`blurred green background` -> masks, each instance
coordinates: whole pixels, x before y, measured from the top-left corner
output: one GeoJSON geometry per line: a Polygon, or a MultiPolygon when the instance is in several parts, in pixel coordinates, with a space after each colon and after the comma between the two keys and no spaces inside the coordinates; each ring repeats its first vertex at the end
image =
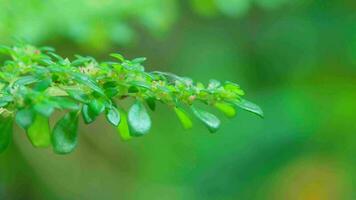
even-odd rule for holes
{"type": "Polygon", "coordinates": [[[173,113],[162,104],[153,115],[153,131],[145,137],[126,142],[121,141],[115,129],[105,123],[103,117],[93,125],[80,127],[80,147],[69,156],[57,156],[50,150],[34,149],[18,127],[12,145],[0,158],[0,199],[139,199],[182,199],[213,200],[252,199],[265,200],[351,200],[356,198],[356,1],[350,0],[162,0],[0,0],[0,40],[2,44],[12,44],[15,38],[21,38],[37,45],[54,46],[61,54],[71,58],[75,54],[88,54],[103,60],[108,58],[108,52],[119,52],[130,58],[145,56],[149,58],[145,65],[148,70],[169,71],[205,82],[212,78],[238,82],[247,93],[247,97],[261,106],[267,115],[264,121],[242,110],[234,120],[223,119],[223,127],[216,135],[209,134],[198,122],[192,130],[184,131],[173,113]]]}

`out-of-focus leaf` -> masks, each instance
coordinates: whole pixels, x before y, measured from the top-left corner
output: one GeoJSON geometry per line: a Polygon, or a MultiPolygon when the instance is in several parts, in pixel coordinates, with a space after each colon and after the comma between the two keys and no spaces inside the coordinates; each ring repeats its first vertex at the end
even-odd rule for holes
{"type": "Polygon", "coordinates": [[[17,111],[16,115],[15,120],[18,125],[24,129],[26,129],[30,127],[34,120],[35,116],[35,114],[33,110],[29,108],[24,108],[26,109],[22,109],[18,111],[17,111]]]}
{"type": "Polygon", "coordinates": [[[4,107],[9,104],[9,103],[13,101],[13,97],[11,96],[3,96],[1,97],[0,98],[0,107],[4,107]]]}
{"type": "Polygon", "coordinates": [[[146,82],[138,81],[134,81],[130,82],[130,85],[134,86],[138,88],[143,88],[149,90],[151,89],[151,85],[147,84],[146,82]]]}
{"type": "Polygon", "coordinates": [[[223,102],[218,102],[214,104],[215,107],[222,112],[228,117],[232,118],[232,117],[236,116],[236,111],[234,107],[227,103],[223,102]]]}
{"type": "Polygon", "coordinates": [[[63,118],[58,121],[53,130],[52,135],[52,141],[54,152],[58,153],[59,154],[67,154],[73,152],[77,145],[78,141],[78,113],[76,112],[71,112],[66,114],[63,118]]]}
{"type": "Polygon", "coordinates": [[[117,108],[113,106],[109,106],[111,107],[107,108],[106,115],[107,120],[112,124],[112,125],[117,126],[120,124],[120,114],[117,108]]]}
{"type": "Polygon", "coordinates": [[[136,58],[131,61],[131,62],[135,63],[139,63],[140,64],[146,61],[148,59],[144,57],[139,57],[141,58],[136,58]]]}
{"type": "Polygon", "coordinates": [[[34,147],[39,148],[45,148],[50,146],[51,142],[50,134],[50,130],[48,118],[40,114],[36,114],[33,124],[27,129],[27,134],[29,139],[34,147]]]}
{"type": "Polygon", "coordinates": [[[38,81],[38,79],[34,76],[28,75],[30,76],[24,76],[18,79],[14,82],[14,85],[20,85],[18,86],[27,85],[34,83],[38,81]]]}
{"type": "Polygon", "coordinates": [[[237,106],[245,110],[253,113],[263,118],[264,116],[263,110],[257,105],[247,100],[243,99],[239,100],[241,101],[234,101],[233,103],[237,106]]]}
{"type": "Polygon", "coordinates": [[[48,117],[51,116],[51,115],[54,111],[54,105],[55,107],[54,103],[48,102],[50,101],[44,101],[46,102],[42,102],[34,105],[34,110],[39,113],[43,115],[44,116],[48,117]]]}
{"type": "Polygon", "coordinates": [[[49,86],[50,88],[50,86],[52,82],[52,80],[50,79],[46,79],[44,80],[43,80],[39,82],[35,85],[34,90],[38,91],[42,92],[40,91],[45,91],[49,86]]]}
{"type": "Polygon", "coordinates": [[[90,101],[90,99],[87,94],[82,91],[83,90],[75,89],[67,89],[66,91],[70,97],[74,99],[83,103],[89,103],[90,101]]]}
{"type": "Polygon", "coordinates": [[[105,109],[105,104],[103,100],[98,99],[94,99],[90,101],[89,106],[89,107],[93,114],[95,114],[97,116],[102,113],[105,109]]]}
{"type": "Polygon", "coordinates": [[[61,109],[75,110],[79,110],[80,108],[81,107],[77,103],[70,99],[66,97],[54,97],[51,99],[55,105],[56,108],[61,109]]]}
{"type": "Polygon", "coordinates": [[[176,107],[174,109],[176,114],[178,117],[178,118],[185,129],[189,129],[192,128],[193,124],[189,116],[182,108],[176,107]]]}
{"type": "Polygon", "coordinates": [[[226,81],[224,85],[224,88],[227,90],[234,92],[236,94],[241,96],[245,95],[245,93],[240,87],[238,84],[228,81],[226,81]]]}
{"type": "Polygon", "coordinates": [[[121,120],[121,121],[118,127],[118,130],[122,139],[122,140],[126,141],[130,139],[131,139],[130,131],[127,118],[127,113],[124,111],[120,109],[119,111],[120,112],[121,120]]]}
{"type": "Polygon", "coordinates": [[[219,119],[214,115],[206,111],[198,109],[193,106],[191,106],[191,108],[196,117],[202,122],[203,122],[205,126],[206,126],[211,133],[215,133],[219,128],[221,123],[219,119]]]}
{"type": "Polygon", "coordinates": [[[125,60],[123,56],[120,54],[116,53],[112,53],[111,55],[110,53],[110,56],[117,59],[122,62],[125,60]]]}
{"type": "Polygon", "coordinates": [[[155,99],[153,98],[148,98],[147,97],[146,102],[149,108],[153,111],[155,111],[156,105],[155,99]]]}
{"type": "Polygon", "coordinates": [[[79,73],[72,73],[73,78],[80,83],[87,86],[93,90],[93,91],[97,92],[102,95],[105,95],[105,93],[101,87],[99,87],[97,83],[94,80],[87,76],[83,74],[79,73]]]}
{"type": "Polygon", "coordinates": [[[149,115],[144,105],[140,101],[136,101],[131,107],[128,113],[128,121],[130,129],[130,132],[132,136],[142,136],[148,133],[151,127],[151,120],[149,115]]]}
{"type": "Polygon", "coordinates": [[[87,104],[84,104],[82,108],[82,111],[81,111],[83,119],[86,124],[90,124],[91,123],[95,120],[96,116],[96,115],[92,113],[92,112],[87,104]]]}

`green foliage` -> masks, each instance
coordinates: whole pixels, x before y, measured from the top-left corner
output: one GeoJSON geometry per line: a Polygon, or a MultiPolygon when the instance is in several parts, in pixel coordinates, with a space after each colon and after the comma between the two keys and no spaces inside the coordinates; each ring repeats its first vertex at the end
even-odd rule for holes
{"type": "Polygon", "coordinates": [[[131,137],[128,123],[127,118],[127,113],[125,111],[121,110],[119,110],[120,115],[121,117],[121,121],[118,127],[118,130],[120,135],[122,139],[122,140],[126,141],[131,139],[131,137]]]}
{"type": "Polygon", "coordinates": [[[78,141],[78,135],[77,131],[78,127],[78,112],[69,112],[60,120],[58,122],[55,126],[53,130],[52,137],[52,142],[54,151],[59,154],[67,154],[73,151],[77,145],[78,141]]]}
{"type": "Polygon", "coordinates": [[[34,147],[39,148],[45,148],[51,145],[50,136],[50,131],[49,122],[47,117],[42,115],[39,112],[35,117],[33,122],[29,128],[27,130],[27,134],[29,139],[34,147]]]}
{"type": "Polygon", "coordinates": [[[217,131],[220,126],[220,120],[214,115],[197,107],[200,104],[205,104],[219,109],[229,117],[235,116],[236,112],[234,105],[262,116],[262,110],[256,105],[241,98],[245,94],[238,85],[230,82],[223,83],[212,79],[206,87],[201,83],[194,84],[194,81],[189,78],[163,72],[146,72],[142,64],[146,58],[138,58],[129,60],[118,54],[111,54],[118,61],[98,62],[92,58],[79,56],[71,61],[56,54],[51,50],[40,48],[25,44],[20,44],[13,47],[1,46],[1,53],[12,57],[0,67],[0,99],[2,122],[1,142],[0,151],[7,147],[11,131],[10,125],[14,119],[19,126],[26,130],[29,139],[34,147],[47,147],[51,145],[56,153],[65,154],[72,152],[77,145],[78,137],[77,133],[79,116],[81,116],[86,124],[92,123],[100,114],[105,113],[108,122],[117,128],[124,140],[147,134],[152,126],[151,118],[146,105],[154,112],[157,101],[172,108],[186,129],[191,128],[193,124],[184,107],[191,108],[192,112],[212,133],[217,131]],[[67,113],[57,122],[52,131],[49,123],[49,119],[55,111],[61,111],[67,113]],[[119,104],[122,99],[134,99],[134,103],[129,109],[127,114],[119,104]]]}
{"type": "Polygon", "coordinates": [[[151,127],[151,120],[149,115],[144,105],[138,100],[133,104],[128,113],[128,123],[130,128],[130,132],[132,136],[142,136],[148,133],[151,127]]]}
{"type": "MultiPolygon", "coordinates": [[[[104,50],[113,43],[121,45],[132,44],[138,36],[136,28],[137,24],[145,28],[153,35],[161,35],[169,31],[173,24],[177,22],[180,15],[182,6],[180,0],[132,0],[128,1],[116,0],[107,1],[95,0],[88,1],[84,0],[69,1],[63,0],[52,0],[40,1],[36,0],[18,1],[14,1],[0,0],[1,9],[0,16],[0,38],[7,41],[10,36],[22,38],[37,43],[51,40],[54,38],[59,39],[63,38],[70,39],[73,43],[100,50],[104,50]]],[[[190,0],[192,10],[199,15],[206,16],[215,16],[221,14],[230,17],[238,17],[245,16],[253,5],[256,4],[263,8],[274,8],[293,1],[289,0],[190,0]]]]}
{"type": "Polygon", "coordinates": [[[181,122],[183,126],[185,129],[189,129],[192,128],[193,124],[190,118],[186,112],[181,108],[179,107],[175,107],[174,109],[177,115],[177,116],[181,122]]]}
{"type": "Polygon", "coordinates": [[[204,123],[204,124],[208,129],[211,133],[213,133],[217,132],[220,127],[221,122],[220,121],[216,116],[210,113],[203,110],[198,109],[193,106],[191,106],[192,110],[194,114],[200,121],[204,123]]]}

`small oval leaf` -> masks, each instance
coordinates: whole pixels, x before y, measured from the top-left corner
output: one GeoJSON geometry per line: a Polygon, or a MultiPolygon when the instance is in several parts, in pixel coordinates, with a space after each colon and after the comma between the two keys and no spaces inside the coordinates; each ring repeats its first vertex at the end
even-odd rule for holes
{"type": "Polygon", "coordinates": [[[52,135],[52,139],[53,149],[55,153],[62,154],[67,154],[73,152],[77,145],[78,141],[78,113],[76,112],[70,112],[65,115],[62,119],[58,121],[53,130],[52,135]]]}
{"type": "Polygon", "coordinates": [[[33,124],[28,128],[27,133],[29,139],[34,147],[39,148],[44,148],[49,147],[51,143],[50,134],[50,129],[49,125],[48,118],[40,114],[36,114],[33,124]]]}
{"type": "Polygon", "coordinates": [[[17,111],[16,115],[15,120],[18,125],[24,129],[26,129],[30,127],[34,120],[35,116],[35,114],[33,110],[29,108],[25,108],[27,109],[24,109],[17,111]]]}
{"type": "Polygon", "coordinates": [[[54,103],[48,102],[47,101],[39,103],[33,106],[34,110],[42,115],[47,117],[51,116],[51,115],[54,111],[55,110],[54,107],[54,103]]]}
{"type": "Polygon", "coordinates": [[[117,126],[119,125],[120,121],[120,114],[118,110],[118,109],[113,106],[112,106],[108,108],[106,112],[106,117],[107,119],[112,125],[117,126]]]}
{"type": "Polygon", "coordinates": [[[206,111],[198,109],[193,106],[191,106],[191,108],[196,117],[205,124],[205,125],[211,133],[215,133],[219,128],[221,123],[219,119],[214,115],[206,111]]]}
{"type": "Polygon", "coordinates": [[[219,110],[225,114],[226,116],[231,118],[236,116],[236,111],[234,107],[227,103],[223,102],[218,102],[217,104],[216,102],[214,106],[219,110]]]}
{"type": "Polygon", "coordinates": [[[83,119],[86,124],[89,124],[93,122],[94,120],[95,122],[96,115],[92,113],[92,111],[90,110],[88,105],[86,104],[84,104],[82,108],[82,111],[81,111],[83,119]]]}
{"type": "Polygon", "coordinates": [[[176,114],[178,117],[181,123],[185,129],[188,129],[192,128],[193,124],[190,118],[186,112],[181,108],[177,107],[174,108],[176,114]]]}
{"type": "Polygon", "coordinates": [[[151,120],[146,108],[145,107],[140,101],[136,101],[132,107],[130,109],[128,115],[128,119],[130,130],[130,134],[131,132],[132,136],[142,136],[148,133],[151,127],[151,120]]]}

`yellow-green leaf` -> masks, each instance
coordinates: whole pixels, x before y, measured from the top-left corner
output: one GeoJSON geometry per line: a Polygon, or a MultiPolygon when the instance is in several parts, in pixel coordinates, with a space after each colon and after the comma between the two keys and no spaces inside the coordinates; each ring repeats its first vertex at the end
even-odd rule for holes
{"type": "Polygon", "coordinates": [[[227,103],[223,102],[218,102],[217,104],[216,102],[214,106],[219,110],[225,114],[226,116],[231,118],[236,116],[236,111],[234,107],[227,103]]]}
{"type": "Polygon", "coordinates": [[[176,107],[174,109],[177,116],[181,123],[185,129],[189,129],[192,128],[193,125],[192,121],[188,115],[182,108],[176,107]]]}
{"type": "Polygon", "coordinates": [[[43,116],[39,114],[36,114],[33,124],[27,129],[27,134],[29,139],[34,147],[40,148],[44,148],[49,147],[51,143],[50,134],[50,129],[49,125],[48,118],[43,116]]]}
{"type": "Polygon", "coordinates": [[[120,135],[122,139],[122,140],[126,141],[130,139],[131,139],[131,137],[128,123],[127,118],[127,113],[124,111],[120,109],[119,108],[119,112],[121,117],[120,125],[119,123],[118,130],[120,135]]]}

